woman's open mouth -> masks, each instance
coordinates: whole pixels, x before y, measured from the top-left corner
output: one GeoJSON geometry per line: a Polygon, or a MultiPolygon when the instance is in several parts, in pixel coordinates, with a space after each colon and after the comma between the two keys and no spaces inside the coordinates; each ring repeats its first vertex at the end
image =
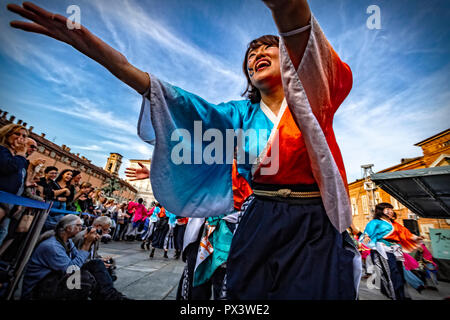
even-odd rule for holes
{"type": "Polygon", "coordinates": [[[266,68],[271,66],[270,60],[264,58],[259,60],[258,60],[255,65],[255,72],[261,71],[262,70],[266,68]]]}

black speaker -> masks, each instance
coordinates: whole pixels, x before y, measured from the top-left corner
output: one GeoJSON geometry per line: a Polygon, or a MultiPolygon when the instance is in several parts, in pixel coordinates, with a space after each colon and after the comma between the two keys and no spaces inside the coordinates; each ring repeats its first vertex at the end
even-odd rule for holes
{"type": "Polygon", "coordinates": [[[417,220],[411,219],[403,219],[403,225],[412,233],[418,236],[420,236],[419,226],[417,220]]]}

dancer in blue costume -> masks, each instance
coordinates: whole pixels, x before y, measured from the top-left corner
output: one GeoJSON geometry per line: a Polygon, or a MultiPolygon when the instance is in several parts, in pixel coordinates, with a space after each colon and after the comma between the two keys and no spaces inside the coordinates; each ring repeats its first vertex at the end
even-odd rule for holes
{"type": "Polygon", "coordinates": [[[250,141],[237,139],[242,153],[238,159],[238,171],[252,187],[255,198],[249,205],[233,238],[227,263],[227,290],[230,299],[355,299],[357,294],[355,283],[359,276],[353,273],[353,263],[359,258],[345,230],[351,223],[351,215],[344,164],[332,128],[334,114],[352,88],[352,74],[348,65],[342,62],[324,35],[306,0],[265,0],[264,2],[271,11],[281,37],[263,36],[251,42],[245,55],[243,69],[248,82],[247,99],[214,105],[193,94],[171,85],[131,65],[124,56],[84,28],[68,31],[65,17],[48,12],[30,3],[24,3],[22,7],[8,4],[9,9],[34,22],[15,21],[11,23],[13,27],[46,35],[67,43],[107,68],[111,73],[143,95],[143,101],[137,134],[145,141],[155,145],[151,174],[152,187],[159,202],[176,216],[205,217],[232,213],[234,209],[232,181],[232,165],[234,146],[215,151],[215,155],[207,159],[201,158],[208,146],[204,141],[195,140],[195,132],[226,135],[231,131],[252,130],[265,133],[250,141]],[[173,150],[194,150],[179,162],[171,158],[173,150]],[[194,141],[173,141],[173,135],[181,137],[182,133],[194,134],[194,141]]]}

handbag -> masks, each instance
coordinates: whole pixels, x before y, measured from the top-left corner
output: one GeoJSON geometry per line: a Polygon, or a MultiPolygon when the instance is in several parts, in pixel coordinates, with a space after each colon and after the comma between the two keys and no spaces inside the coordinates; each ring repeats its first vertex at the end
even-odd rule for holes
{"type": "Polygon", "coordinates": [[[34,215],[31,215],[33,214],[27,212],[27,213],[23,215],[18,226],[17,227],[16,232],[20,233],[24,233],[28,232],[34,219],[34,215]]]}

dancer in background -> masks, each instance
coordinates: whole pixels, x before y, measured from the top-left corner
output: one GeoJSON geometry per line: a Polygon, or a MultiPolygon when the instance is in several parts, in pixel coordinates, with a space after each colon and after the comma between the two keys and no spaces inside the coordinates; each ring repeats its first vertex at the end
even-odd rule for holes
{"type": "Polygon", "coordinates": [[[157,213],[158,217],[158,220],[155,225],[154,234],[150,246],[151,252],[149,256],[151,258],[153,258],[156,249],[163,249],[164,253],[163,257],[168,259],[167,251],[164,247],[166,236],[169,230],[169,218],[164,207],[161,207],[158,202],[158,206],[160,209],[159,213],[157,213]]]}
{"type": "Polygon", "coordinates": [[[378,273],[381,277],[381,291],[384,295],[393,300],[403,300],[407,298],[404,286],[405,282],[403,268],[403,251],[410,252],[418,248],[423,238],[413,234],[406,228],[394,221],[396,216],[392,205],[388,203],[381,203],[376,205],[374,217],[366,226],[360,241],[371,249],[371,254],[372,261],[378,273]]]}
{"type": "Polygon", "coordinates": [[[181,255],[183,247],[183,240],[186,229],[187,224],[189,218],[185,217],[178,217],[176,223],[175,227],[173,231],[174,243],[175,251],[174,258],[178,260],[181,255]]]}

